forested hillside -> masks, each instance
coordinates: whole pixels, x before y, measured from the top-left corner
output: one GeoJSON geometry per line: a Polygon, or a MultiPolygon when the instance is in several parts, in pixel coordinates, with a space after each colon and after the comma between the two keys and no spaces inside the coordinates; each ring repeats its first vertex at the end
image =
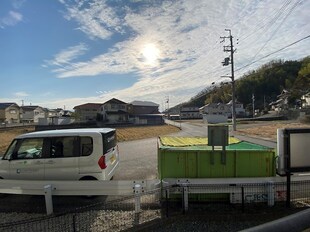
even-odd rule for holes
{"type": "MultiPolygon", "coordinates": [[[[270,103],[276,100],[278,95],[285,89],[291,93],[291,96],[289,100],[291,105],[295,105],[303,94],[310,91],[310,56],[298,61],[284,61],[280,60],[272,61],[264,65],[259,68],[248,73],[236,80],[236,98],[239,102],[243,103],[245,108],[251,109],[252,105],[252,97],[254,94],[255,100],[255,108],[263,110],[268,108],[270,103]]],[[[196,106],[200,107],[211,102],[216,103],[221,102],[226,103],[231,100],[231,83],[221,83],[208,87],[196,95],[188,102],[176,106],[176,108],[182,106],[196,106]]]]}

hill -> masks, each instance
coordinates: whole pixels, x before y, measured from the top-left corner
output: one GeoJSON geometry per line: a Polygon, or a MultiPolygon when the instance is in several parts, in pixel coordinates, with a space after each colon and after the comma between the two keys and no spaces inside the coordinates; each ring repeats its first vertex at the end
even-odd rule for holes
{"type": "MultiPolygon", "coordinates": [[[[246,109],[252,109],[252,96],[255,95],[255,109],[268,110],[270,103],[276,100],[278,95],[285,89],[291,93],[289,104],[292,106],[298,105],[301,96],[310,90],[310,55],[301,60],[295,61],[290,61],[276,60],[265,64],[256,70],[251,71],[235,81],[236,85],[236,99],[243,104],[246,109]]],[[[186,102],[178,105],[170,109],[172,111],[178,111],[179,108],[183,106],[195,106],[200,107],[209,103],[219,103],[217,102],[228,103],[231,99],[231,87],[230,83],[222,83],[209,86],[186,102]]]]}

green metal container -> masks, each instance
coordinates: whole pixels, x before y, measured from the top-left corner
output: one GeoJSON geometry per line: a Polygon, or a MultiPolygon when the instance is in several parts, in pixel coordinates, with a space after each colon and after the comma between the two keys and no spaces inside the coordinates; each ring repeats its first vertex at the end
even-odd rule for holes
{"type": "Polygon", "coordinates": [[[159,139],[158,148],[158,173],[160,179],[169,178],[220,178],[243,177],[266,177],[275,176],[275,151],[267,147],[242,141],[235,142],[225,147],[225,151],[220,147],[213,147],[205,145],[201,142],[201,138],[197,138],[197,145],[195,145],[195,138],[187,138],[175,137],[176,141],[183,146],[173,145],[163,143],[161,138],[159,139]],[[189,145],[188,146],[186,140],[190,140],[189,145]]]}

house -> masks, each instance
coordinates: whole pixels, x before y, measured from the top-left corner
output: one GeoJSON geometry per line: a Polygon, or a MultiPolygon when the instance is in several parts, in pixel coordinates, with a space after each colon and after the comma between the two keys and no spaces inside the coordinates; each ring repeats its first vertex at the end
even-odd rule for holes
{"type": "MultiPolygon", "coordinates": [[[[236,117],[242,117],[246,116],[246,113],[242,103],[241,103],[237,101],[235,101],[235,107],[236,117]]],[[[230,108],[230,112],[228,116],[231,117],[232,115],[233,106],[232,105],[232,100],[228,103],[227,104],[230,108]]]]}
{"type": "Polygon", "coordinates": [[[290,95],[289,91],[285,90],[283,90],[280,95],[277,96],[277,100],[274,102],[272,102],[268,105],[270,105],[272,110],[280,112],[288,110],[288,99],[290,95]]]}
{"type": "Polygon", "coordinates": [[[302,103],[302,108],[310,108],[310,92],[309,92],[305,94],[301,97],[302,103]]]}
{"type": "Polygon", "coordinates": [[[130,103],[129,102],[128,111],[131,114],[137,115],[142,114],[159,114],[159,104],[153,103],[155,102],[145,101],[134,101],[130,103]]]}
{"type": "Polygon", "coordinates": [[[113,98],[108,101],[100,105],[99,109],[99,113],[102,115],[103,121],[107,121],[109,123],[124,123],[129,121],[129,117],[128,108],[127,109],[128,104],[122,101],[115,98],[113,98]]]}
{"type": "Polygon", "coordinates": [[[135,124],[141,124],[154,125],[163,124],[164,122],[163,118],[163,114],[160,114],[159,109],[159,104],[153,103],[155,102],[145,101],[133,101],[128,105],[129,119],[131,121],[135,124]]]}
{"type": "Polygon", "coordinates": [[[9,124],[14,123],[20,123],[20,107],[15,103],[0,103],[0,122],[3,123],[7,123],[9,124]]]}
{"type": "Polygon", "coordinates": [[[76,118],[79,121],[96,121],[98,116],[98,114],[102,105],[103,104],[97,103],[87,103],[85,104],[79,105],[74,107],[76,118]]]}
{"type": "Polygon", "coordinates": [[[220,103],[210,103],[206,105],[200,108],[199,107],[200,113],[203,115],[203,119],[205,123],[220,123],[227,122],[228,117],[231,113],[231,108],[228,104],[220,103]]]}
{"type": "Polygon", "coordinates": [[[72,112],[67,110],[64,110],[60,108],[54,109],[50,109],[44,108],[45,112],[45,118],[39,118],[38,126],[39,125],[64,125],[73,123],[75,120],[72,118],[71,117],[72,112]]]}
{"type": "Polygon", "coordinates": [[[210,103],[200,108],[199,109],[200,113],[202,114],[219,115],[225,115],[227,116],[231,114],[231,109],[230,105],[222,103],[210,103]]]}
{"type": "Polygon", "coordinates": [[[197,119],[201,118],[201,115],[198,107],[181,107],[180,110],[180,119],[197,119]]]}
{"type": "Polygon", "coordinates": [[[39,122],[39,118],[46,118],[46,112],[43,107],[38,106],[34,106],[30,105],[31,106],[21,106],[20,109],[20,121],[24,123],[37,123],[39,122]]]}

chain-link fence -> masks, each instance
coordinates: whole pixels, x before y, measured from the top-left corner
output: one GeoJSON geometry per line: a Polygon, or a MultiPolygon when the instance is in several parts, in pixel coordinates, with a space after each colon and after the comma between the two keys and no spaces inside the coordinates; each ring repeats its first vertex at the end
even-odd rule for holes
{"type": "MultiPolygon", "coordinates": [[[[200,217],[207,216],[208,220],[204,220],[210,224],[213,217],[215,221],[218,221],[218,214],[227,223],[229,217],[234,224],[237,219],[247,218],[247,215],[269,216],[268,220],[272,220],[310,206],[310,181],[291,182],[291,197],[290,208],[287,207],[286,200],[286,183],[243,184],[229,185],[212,184],[194,185],[186,184],[176,185],[154,190],[150,192],[140,193],[135,196],[123,197],[106,202],[98,202],[94,204],[50,216],[39,217],[33,219],[0,224],[0,231],[113,231],[122,231],[142,229],[146,227],[151,227],[147,230],[154,231],[160,228],[165,232],[163,224],[167,222],[169,227],[179,219],[178,226],[182,226],[185,221],[194,216],[197,221],[197,214],[200,217]]],[[[251,226],[251,224],[243,225],[239,224],[238,229],[246,228],[251,226]]],[[[206,229],[205,225],[199,224],[200,228],[206,229]]],[[[265,222],[258,219],[257,217],[257,222],[265,222]]]]}

